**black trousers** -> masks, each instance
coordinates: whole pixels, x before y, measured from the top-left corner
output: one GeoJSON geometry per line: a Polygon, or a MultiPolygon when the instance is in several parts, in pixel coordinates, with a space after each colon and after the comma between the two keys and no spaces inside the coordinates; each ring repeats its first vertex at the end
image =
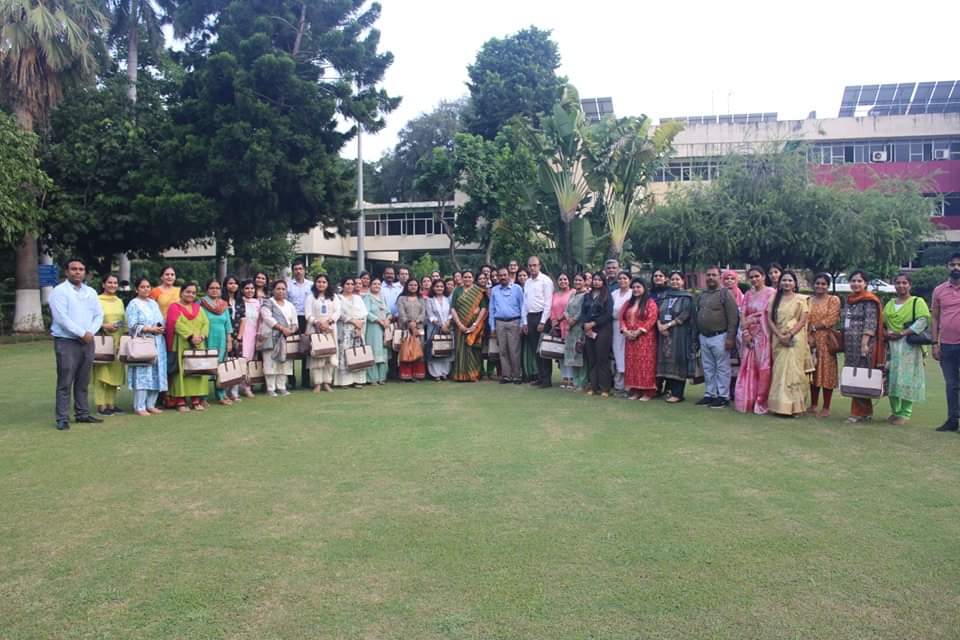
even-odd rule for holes
{"type": "Polygon", "coordinates": [[[588,368],[588,388],[600,393],[609,392],[612,386],[612,372],[610,364],[612,349],[612,323],[596,330],[597,337],[593,339],[584,336],[584,349],[585,363],[588,368]]]}
{"type": "MultiPolygon", "coordinates": [[[[301,386],[304,388],[311,388],[307,356],[303,356],[299,361],[301,366],[301,386]]],[[[288,376],[287,383],[287,389],[296,389],[296,360],[293,363],[293,374],[288,376]]],[[[306,318],[302,315],[297,315],[299,336],[306,334],[306,318]]]]}
{"type": "MultiPolygon", "coordinates": [[[[528,331],[525,338],[533,354],[537,354],[540,338],[543,332],[537,330],[543,312],[531,312],[527,314],[527,327],[528,331]]],[[[552,380],[552,360],[548,359],[540,358],[536,356],[538,367],[538,379],[541,384],[546,385],[550,385],[552,380]]],[[[544,325],[544,332],[549,330],[547,325],[544,325]]]]}
{"type": "Polygon", "coordinates": [[[75,418],[84,418],[90,415],[88,400],[88,388],[90,383],[94,358],[94,346],[92,342],[88,344],[76,339],[54,338],[54,347],[57,371],[56,402],[56,418],[58,422],[68,421],[71,396],[72,390],[75,418]]]}
{"type": "Polygon", "coordinates": [[[672,396],[682,400],[684,396],[686,380],[665,379],[666,386],[672,396]]]}

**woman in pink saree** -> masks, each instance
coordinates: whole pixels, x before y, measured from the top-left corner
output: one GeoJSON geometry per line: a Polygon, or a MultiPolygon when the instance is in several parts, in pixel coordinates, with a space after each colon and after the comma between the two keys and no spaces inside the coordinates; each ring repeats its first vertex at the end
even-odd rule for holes
{"type": "Polygon", "coordinates": [[[762,269],[754,267],[746,272],[753,289],[746,293],[742,302],[740,325],[741,330],[740,365],[735,396],[735,410],[744,413],[751,412],[762,415],[767,413],[767,401],[771,382],[772,360],[772,347],[770,330],[765,318],[766,310],[776,293],[773,288],[765,286],[765,275],[762,269]]]}

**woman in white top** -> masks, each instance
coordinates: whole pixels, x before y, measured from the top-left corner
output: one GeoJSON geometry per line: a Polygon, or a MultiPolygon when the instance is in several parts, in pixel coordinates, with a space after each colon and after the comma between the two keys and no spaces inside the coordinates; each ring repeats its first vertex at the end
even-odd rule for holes
{"type": "Polygon", "coordinates": [[[366,306],[361,296],[355,293],[355,278],[347,277],[342,280],[341,285],[342,293],[340,297],[340,316],[337,322],[338,348],[338,364],[333,376],[333,385],[339,387],[353,386],[359,388],[366,383],[366,370],[350,371],[347,367],[344,351],[354,345],[354,339],[358,338],[361,344],[365,333],[365,324],[367,313],[366,306]]]}
{"type": "Polygon", "coordinates": [[[449,299],[445,295],[445,285],[443,280],[437,279],[432,282],[430,295],[427,299],[425,307],[426,325],[426,338],[424,349],[429,375],[438,380],[447,380],[453,360],[453,355],[439,358],[433,357],[431,350],[433,338],[437,335],[450,336],[450,323],[452,318],[449,299]]]}
{"type": "MultiPolygon", "coordinates": [[[[318,333],[331,335],[335,343],[337,342],[337,322],[340,316],[340,301],[333,291],[326,274],[320,274],[316,276],[312,290],[312,295],[307,297],[305,308],[307,330],[308,334],[318,333]]],[[[338,362],[337,353],[321,358],[309,357],[308,364],[315,393],[322,391],[331,391],[331,386],[338,362]]]]}
{"type": "Polygon", "coordinates": [[[293,304],[286,300],[286,282],[279,278],[272,285],[272,297],[264,301],[260,311],[260,323],[263,340],[262,356],[267,392],[268,396],[289,395],[286,385],[286,377],[293,374],[293,362],[287,358],[285,338],[296,334],[298,329],[297,311],[293,304]]]}
{"type": "Polygon", "coordinates": [[[630,287],[631,275],[622,270],[617,277],[618,288],[610,293],[613,306],[613,334],[612,349],[615,362],[616,374],[614,378],[614,387],[616,391],[621,392],[625,391],[624,383],[625,361],[625,335],[621,332],[620,319],[620,313],[623,306],[633,296],[630,287]]]}

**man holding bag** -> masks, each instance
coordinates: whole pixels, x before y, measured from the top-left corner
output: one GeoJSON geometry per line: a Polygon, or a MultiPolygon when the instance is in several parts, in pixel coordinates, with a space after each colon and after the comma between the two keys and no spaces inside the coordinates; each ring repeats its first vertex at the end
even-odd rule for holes
{"type": "Polygon", "coordinates": [[[84,283],[86,272],[84,263],[78,259],[70,259],[66,265],[67,279],[52,290],[49,302],[52,316],[51,333],[53,337],[57,368],[56,411],[56,429],[69,430],[69,408],[72,388],[76,423],[101,423],[102,419],[91,416],[88,401],[88,391],[94,359],[94,336],[100,328],[103,320],[103,312],[96,291],[84,283]]]}

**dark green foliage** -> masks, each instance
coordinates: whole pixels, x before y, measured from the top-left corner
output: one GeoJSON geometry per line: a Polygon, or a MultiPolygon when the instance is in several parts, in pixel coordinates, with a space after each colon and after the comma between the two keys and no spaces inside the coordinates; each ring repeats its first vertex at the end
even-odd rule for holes
{"type": "Polygon", "coordinates": [[[502,127],[515,115],[527,116],[536,124],[539,114],[549,112],[559,97],[566,80],[555,74],[560,65],[559,47],[551,38],[551,31],[531,27],[506,37],[489,39],[481,48],[474,63],[467,68],[470,80],[467,84],[470,94],[470,110],[467,116],[467,130],[492,141],[502,127]]]}
{"type": "Polygon", "coordinates": [[[340,161],[338,154],[353,133],[337,131],[337,115],[361,121],[366,130],[374,131],[383,126],[382,114],[393,110],[399,101],[372,87],[392,61],[392,55],[376,53],[380,33],[370,28],[381,8],[375,3],[365,10],[361,0],[320,1],[262,0],[251,2],[225,2],[212,24],[215,40],[204,30],[191,39],[185,61],[190,72],[183,85],[181,104],[174,111],[177,133],[167,156],[179,176],[182,190],[200,195],[213,203],[218,251],[280,234],[305,232],[318,225],[344,232],[353,215],[353,169],[340,161]],[[336,78],[328,78],[325,70],[332,67],[336,78]]]}
{"type": "Polygon", "coordinates": [[[138,85],[139,98],[134,111],[126,97],[126,77],[115,72],[106,76],[100,85],[83,87],[69,93],[53,116],[51,136],[44,150],[43,163],[56,185],[46,205],[50,213],[45,229],[51,247],[57,255],[75,254],[88,261],[89,268],[103,273],[109,271],[113,256],[121,252],[144,256],[157,254],[168,248],[182,246],[191,239],[205,237],[214,219],[210,205],[200,194],[178,192],[166,173],[162,158],[171,133],[171,121],[165,104],[172,85],[142,73],[138,85]]]}
{"type": "Polygon", "coordinates": [[[913,294],[922,296],[929,301],[932,295],[933,289],[940,284],[946,281],[949,277],[949,270],[944,266],[927,266],[909,273],[912,283],[911,290],[913,294]]]}
{"type": "Polygon", "coordinates": [[[18,242],[25,232],[36,233],[42,223],[45,213],[39,205],[42,194],[52,186],[49,177],[45,174],[36,157],[38,142],[37,136],[20,128],[12,117],[0,111],[0,186],[0,247],[12,247],[18,242]]]}

